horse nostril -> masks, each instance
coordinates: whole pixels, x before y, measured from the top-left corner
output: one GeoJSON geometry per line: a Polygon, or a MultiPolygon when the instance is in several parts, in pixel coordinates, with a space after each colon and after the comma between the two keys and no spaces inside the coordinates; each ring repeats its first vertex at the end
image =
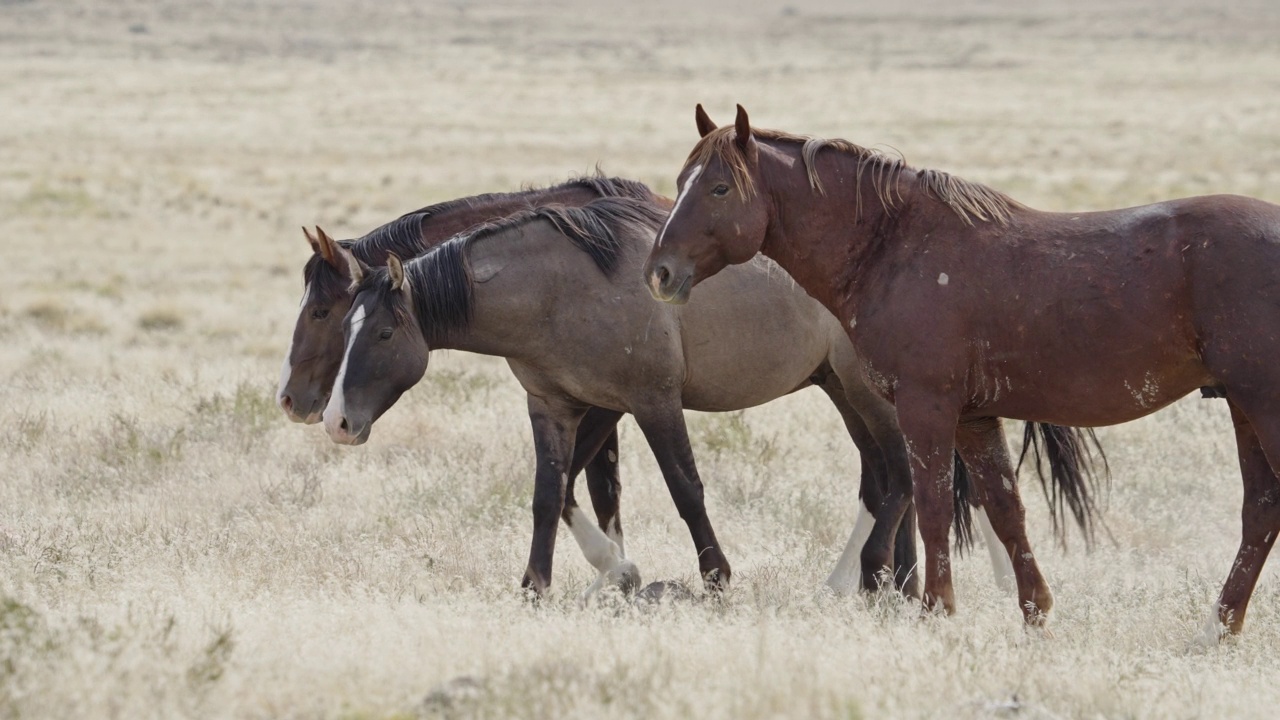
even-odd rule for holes
{"type": "Polygon", "coordinates": [[[281,404],[283,408],[286,412],[291,412],[293,408],[293,402],[290,396],[284,395],[281,399],[281,404]]]}
{"type": "Polygon", "coordinates": [[[340,421],[340,429],[345,432],[349,432],[349,428],[348,423],[345,417],[340,421]]]}
{"type": "Polygon", "coordinates": [[[665,285],[670,278],[670,271],[665,265],[661,265],[655,270],[660,284],[665,285]]]}

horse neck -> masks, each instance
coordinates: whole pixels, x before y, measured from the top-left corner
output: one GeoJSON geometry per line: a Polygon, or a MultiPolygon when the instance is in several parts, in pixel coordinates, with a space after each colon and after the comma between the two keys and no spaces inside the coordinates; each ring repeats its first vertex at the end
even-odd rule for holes
{"type": "Polygon", "coordinates": [[[762,190],[773,204],[772,217],[761,252],[775,261],[812,296],[838,316],[853,302],[854,290],[877,248],[913,203],[913,172],[905,168],[895,182],[891,176],[878,191],[875,180],[876,168],[858,168],[858,159],[836,152],[823,152],[816,159],[824,193],[811,186],[798,147],[777,149],[791,158],[787,161],[762,153],[761,168],[764,179],[762,190]],[[897,204],[894,211],[887,210],[880,194],[889,190],[897,204]]]}
{"type": "Polygon", "coordinates": [[[556,273],[558,252],[584,254],[557,234],[548,240],[541,239],[541,232],[529,232],[527,226],[517,226],[467,242],[462,251],[471,270],[471,321],[463,328],[438,338],[426,337],[432,349],[449,349],[514,359],[526,356],[538,338],[546,335],[543,298],[556,296],[555,287],[564,287],[564,279],[556,273]],[[549,240],[559,240],[548,246],[549,240]]]}
{"type": "Polygon", "coordinates": [[[481,224],[503,218],[519,211],[540,206],[557,204],[582,205],[598,197],[598,193],[585,185],[568,184],[547,188],[534,189],[513,193],[506,193],[477,196],[459,205],[424,218],[421,230],[422,251],[436,246],[453,236],[481,224]]]}
{"type": "Polygon", "coordinates": [[[524,209],[551,204],[582,205],[599,196],[588,186],[568,184],[550,188],[530,190],[514,193],[491,194],[472,197],[440,210],[428,212],[422,217],[418,234],[408,233],[385,244],[357,242],[353,249],[363,262],[375,265],[386,264],[388,254],[393,253],[402,258],[414,257],[442,244],[454,236],[483,223],[502,218],[524,209]]]}

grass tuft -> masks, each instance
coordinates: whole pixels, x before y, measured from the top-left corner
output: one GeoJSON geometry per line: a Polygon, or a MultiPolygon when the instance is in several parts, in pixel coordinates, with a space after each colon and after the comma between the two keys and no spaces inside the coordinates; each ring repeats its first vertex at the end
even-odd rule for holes
{"type": "Polygon", "coordinates": [[[181,329],[184,323],[182,316],[176,311],[168,308],[157,308],[143,313],[139,318],[138,325],[141,329],[151,332],[169,332],[181,329]]]}

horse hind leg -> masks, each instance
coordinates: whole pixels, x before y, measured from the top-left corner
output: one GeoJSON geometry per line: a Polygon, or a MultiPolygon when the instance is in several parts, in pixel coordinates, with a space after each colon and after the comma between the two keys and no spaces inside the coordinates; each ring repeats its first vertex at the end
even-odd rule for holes
{"type": "Polygon", "coordinates": [[[588,488],[599,527],[617,545],[623,556],[625,556],[624,538],[620,518],[620,503],[621,485],[618,464],[619,441],[616,428],[608,436],[585,468],[588,488]]]}
{"type": "Polygon", "coordinates": [[[626,558],[619,517],[620,479],[618,471],[618,438],[616,424],[622,413],[593,408],[588,411],[578,429],[573,467],[562,518],[588,561],[599,573],[596,580],[582,593],[581,601],[586,604],[603,588],[614,587],[628,597],[640,588],[641,578],[638,566],[626,558]],[[593,524],[577,504],[573,494],[573,481],[579,468],[584,470],[598,526],[593,524]],[[589,458],[583,468],[583,458],[589,458]]]}
{"type": "Polygon", "coordinates": [[[1203,640],[1208,644],[1214,644],[1226,633],[1237,634],[1242,631],[1248,604],[1266,560],[1280,530],[1280,480],[1273,468],[1280,466],[1280,412],[1248,412],[1241,409],[1230,396],[1228,400],[1233,421],[1244,489],[1241,516],[1241,543],[1212,615],[1207,623],[1203,640]]]}
{"type": "Polygon", "coordinates": [[[996,539],[1013,563],[1020,605],[1027,623],[1033,626],[1044,626],[1053,604],[1052,594],[1037,564],[1025,531],[1025,512],[1019,493],[1001,422],[998,418],[985,418],[960,424],[957,429],[956,439],[958,448],[967,465],[982,496],[982,502],[996,539]]]}
{"type": "Polygon", "coordinates": [[[920,597],[915,540],[915,520],[911,500],[910,471],[903,442],[891,405],[873,395],[854,372],[829,374],[817,384],[833,402],[860,454],[861,466],[859,513],[853,531],[837,564],[825,584],[839,594],[847,594],[857,587],[869,590],[878,590],[882,575],[891,563],[894,584],[905,596],[920,597]]]}

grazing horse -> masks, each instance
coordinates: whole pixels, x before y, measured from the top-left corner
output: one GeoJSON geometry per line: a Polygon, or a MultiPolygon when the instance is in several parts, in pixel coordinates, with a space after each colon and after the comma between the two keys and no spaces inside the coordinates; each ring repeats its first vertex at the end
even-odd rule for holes
{"type": "MultiPolygon", "coordinates": [[[[313,253],[303,269],[304,291],[296,323],[282,368],[276,402],[291,420],[310,424],[319,422],[342,359],[342,324],[352,299],[348,265],[339,255],[339,247],[347,249],[362,262],[382,266],[390,252],[408,258],[436,246],[470,227],[542,204],[580,205],[598,197],[628,197],[665,202],[641,183],[624,179],[593,176],[576,178],[556,186],[510,193],[494,193],[451,200],[410,212],[355,241],[335,242],[318,227],[315,236],[303,228],[313,253]]],[[[570,477],[566,502],[569,510],[577,508],[573,485],[579,470],[585,470],[588,488],[600,528],[622,549],[623,537],[618,511],[621,487],[617,469],[618,438],[609,415],[596,409],[585,416],[576,445],[580,456],[570,477]]]]}
{"type": "MultiPolygon", "coordinates": [[[[717,129],[699,106],[695,119],[702,135],[680,173],[678,199],[644,271],[656,299],[683,303],[694,285],[760,252],[774,260],[841,320],[879,393],[895,403],[907,447],[926,560],[925,603],[954,611],[947,536],[951,521],[952,451],[957,448],[977,478],[1013,478],[999,417],[1088,426],[1115,424],[1148,415],[1203,385],[1225,394],[1233,418],[1244,485],[1241,544],[1211,618],[1210,638],[1241,631],[1253,587],[1280,528],[1280,362],[1280,283],[1280,206],[1237,196],[1199,197],[1107,212],[1051,213],[1027,208],[999,192],[936,170],[920,170],[847,141],[811,138],[753,128],[740,105],[734,125],[717,129]]],[[[1025,536],[1023,508],[980,479],[993,525],[1015,563],[1020,597],[1028,622],[1037,623],[1052,603],[1025,536]]]]}
{"type": "MultiPolygon", "coordinates": [[[[622,552],[578,517],[566,494],[584,419],[593,408],[610,414],[614,423],[625,413],[633,414],[656,457],[680,514],[690,527],[704,580],[714,589],[730,579],[730,569],[708,520],[682,410],[730,411],[760,404],[815,383],[830,396],[860,446],[879,445],[899,484],[884,490],[863,484],[864,504],[883,505],[885,495],[909,490],[907,460],[890,406],[876,396],[856,370],[859,364],[835,318],[767,262],[737,267],[709,285],[705,298],[686,308],[654,306],[638,276],[666,206],[624,198],[601,198],[581,207],[547,207],[521,212],[462,234],[406,263],[391,255],[385,268],[372,268],[341,247],[356,293],[346,318],[340,367],[323,418],[334,441],[358,445],[369,436],[373,422],[424,375],[433,349],[457,349],[505,357],[527,393],[537,459],[534,500],[534,534],[524,585],[540,594],[550,583],[557,517],[563,518],[601,576],[592,589],[614,576],[622,552]]],[[[893,534],[900,521],[877,516],[874,524],[860,522],[828,584],[847,590],[861,570],[863,586],[873,587],[894,548],[893,534]]],[[[1064,428],[1044,436],[1060,444],[1064,428]]],[[[913,531],[901,544],[914,548],[913,531]]]]}

